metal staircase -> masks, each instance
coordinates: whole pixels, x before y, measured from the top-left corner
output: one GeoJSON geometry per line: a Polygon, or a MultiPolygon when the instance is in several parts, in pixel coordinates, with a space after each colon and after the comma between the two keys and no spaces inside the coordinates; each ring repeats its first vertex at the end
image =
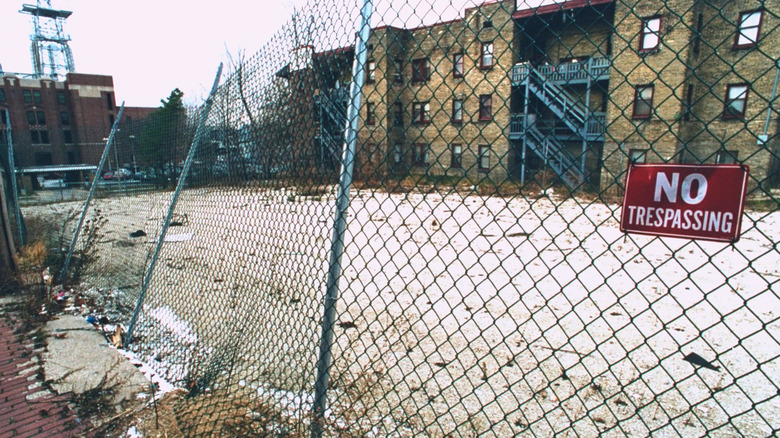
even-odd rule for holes
{"type": "Polygon", "coordinates": [[[529,64],[525,63],[516,66],[513,75],[518,82],[524,84],[570,129],[579,136],[585,138],[589,137],[589,126],[590,110],[567,92],[564,88],[547,78],[529,64]]]}
{"type": "Polygon", "coordinates": [[[526,135],[525,139],[526,145],[538,155],[552,170],[556,172],[565,184],[572,190],[577,189],[584,180],[584,175],[574,157],[569,154],[564,145],[551,135],[545,135],[538,130],[535,126],[529,126],[525,131],[526,135]]]}

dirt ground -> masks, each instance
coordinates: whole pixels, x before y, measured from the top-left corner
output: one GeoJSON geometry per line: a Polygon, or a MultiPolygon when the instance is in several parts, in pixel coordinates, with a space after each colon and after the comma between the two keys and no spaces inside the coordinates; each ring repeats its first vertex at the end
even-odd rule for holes
{"type": "MultiPolygon", "coordinates": [[[[472,192],[390,194],[376,191],[355,191],[348,215],[345,250],[342,261],[327,420],[334,435],[348,425],[352,434],[444,436],[451,433],[505,436],[573,434],[700,436],[764,436],[780,426],[780,397],[766,391],[779,386],[780,347],[779,298],[774,290],[780,271],[780,212],[745,212],[742,239],[734,245],[622,234],[617,224],[619,207],[570,198],[481,196],[472,192]],[[684,359],[690,352],[717,362],[719,371],[699,369],[684,359]]],[[[310,415],[331,244],[334,200],[332,188],[308,194],[293,188],[273,189],[202,189],[185,191],[177,208],[178,225],[171,228],[153,276],[131,350],[167,380],[181,387],[234,388],[274,410],[274,424],[305,424],[310,415]]],[[[112,302],[115,313],[129,319],[166,208],[166,196],[144,195],[100,200],[96,207],[106,219],[96,246],[98,259],[85,270],[84,279],[112,302]]],[[[236,396],[223,408],[236,413],[244,403],[236,396]]],[[[76,207],[67,203],[46,208],[51,212],[76,207]]]]}

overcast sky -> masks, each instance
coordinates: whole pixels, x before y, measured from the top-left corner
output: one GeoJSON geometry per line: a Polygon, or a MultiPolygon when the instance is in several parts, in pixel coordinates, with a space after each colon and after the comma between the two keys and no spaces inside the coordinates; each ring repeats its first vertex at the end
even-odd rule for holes
{"type": "MultiPolygon", "coordinates": [[[[250,55],[263,46],[290,18],[293,10],[305,4],[305,0],[230,0],[199,2],[180,0],[141,0],[125,1],[103,0],[51,0],[52,8],[71,10],[73,15],[66,21],[65,32],[71,36],[70,46],[73,52],[77,72],[113,75],[117,100],[129,106],[156,106],[177,87],[184,91],[187,103],[200,103],[207,94],[216,73],[218,64],[226,59],[226,49],[233,53],[243,48],[250,55]]],[[[35,4],[37,0],[0,0],[0,63],[6,72],[32,73],[30,50],[31,16],[18,13],[24,3],[35,4]]],[[[393,9],[424,12],[428,21],[457,18],[465,7],[481,0],[393,0],[393,9]]],[[[356,9],[357,0],[344,2],[356,9]]]]}

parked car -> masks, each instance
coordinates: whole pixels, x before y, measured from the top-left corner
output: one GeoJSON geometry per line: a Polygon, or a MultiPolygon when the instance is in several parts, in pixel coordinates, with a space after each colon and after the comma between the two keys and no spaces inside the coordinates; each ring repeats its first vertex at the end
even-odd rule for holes
{"type": "Polygon", "coordinates": [[[108,171],[103,174],[102,178],[105,180],[124,180],[132,178],[133,172],[128,169],[121,168],[114,171],[108,171]]]}
{"type": "Polygon", "coordinates": [[[38,178],[38,182],[42,188],[64,188],[66,185],[65,181],[65,177],[63,174],[51,173],[38,178]]]}

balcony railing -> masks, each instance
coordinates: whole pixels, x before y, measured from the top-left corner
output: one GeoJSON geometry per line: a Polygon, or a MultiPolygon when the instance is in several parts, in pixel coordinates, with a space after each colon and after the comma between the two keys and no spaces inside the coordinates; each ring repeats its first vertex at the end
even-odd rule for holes
{"type": "MultiPolygon", "coordinates": [[[[539,131],[552,133],[558,137],[570,137],[572,134],[570,129],[564,124],[554,119],[538,119],[532,116],[528,119],[529,126],[535,126],[539,131]]],[[[606,113],[602,112],[591,112],[586,122],[585,136],[589,139],[595,139],[602,136],[606,130],[606,113]]],[[[525,115],[521,114],[515,114],[511,116],[510,125],[510,138],[519,138],[525,131],[525,115]]]]}
{"type": "MultiPolygon", "coordinates": [[[[609,57],[593,57],[584,61],[563,63],[556,65],[543,65],[535,67],[538,72],[544,77],[553,82],[583,82],[589,80],[599,80],[608,79],[611,60],[609,57]]],[[[525,79],[528,73],[528,64],[524,62],[515,65],[512,70],[512,79],[513,85],[520,85],[525,79]]]]}

